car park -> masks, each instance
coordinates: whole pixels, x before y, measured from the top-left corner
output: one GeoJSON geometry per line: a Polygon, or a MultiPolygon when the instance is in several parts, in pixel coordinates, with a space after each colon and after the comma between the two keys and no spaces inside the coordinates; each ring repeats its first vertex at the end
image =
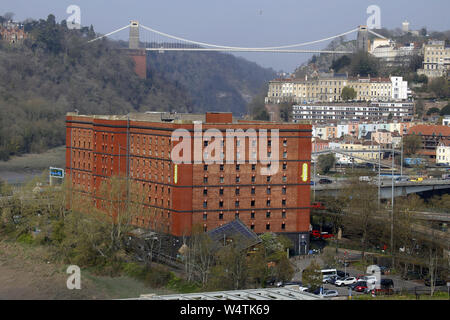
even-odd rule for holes
{"type": "Polygon", "coordinates": [[[346,286],[354,283],[358,281],[357,280],[355,277],[348,277],[344,279],[340,279],[335,281],[335,285],[340,287],[341,286],[346,286]]]}

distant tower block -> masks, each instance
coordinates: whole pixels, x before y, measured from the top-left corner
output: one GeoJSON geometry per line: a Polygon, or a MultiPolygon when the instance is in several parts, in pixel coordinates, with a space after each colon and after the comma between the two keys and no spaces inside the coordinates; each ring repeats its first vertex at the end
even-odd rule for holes
{"type": "Polygon", "coordinates": [[[129,43],[129,49],[139,49],[139,22],[137,21],[131,21],[130,24],[129,43]]]}
{"type": "Polygon", "coordinates": [[[369,48],[369,44],[368,27],[366,26],[359,26],[359,29],[357,35],[357,51],[361,51],[368,52],[369,48]]]}
{"type": "Polygon", "coordinates": [[[402,30],[404,33],[408,33],[409,31],[409,23],[408,21],[404,21],[402,24],[402,30]]]}
{"type": "Polygon", "coordinates": [[[129,47],[129,51],[128,49],[129,54],[134,61],[135,65],[135,72],[141,79],[146,79],[147,68],[146,63],[146,49],[140,49],[139,42],[140,42],[139,33],[139,21],[130,21],[129,47]]]}

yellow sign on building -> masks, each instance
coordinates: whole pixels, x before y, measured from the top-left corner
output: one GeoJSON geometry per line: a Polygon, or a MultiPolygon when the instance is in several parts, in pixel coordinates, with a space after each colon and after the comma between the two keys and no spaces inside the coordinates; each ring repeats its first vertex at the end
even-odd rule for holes
{"type": "Polygon", "coordinates": [[[305,162],[302,166],[302,173],[301,178],[302,176],[302,181],[305,182],[308,180],[308,164],[306,163],[305,162]]]}

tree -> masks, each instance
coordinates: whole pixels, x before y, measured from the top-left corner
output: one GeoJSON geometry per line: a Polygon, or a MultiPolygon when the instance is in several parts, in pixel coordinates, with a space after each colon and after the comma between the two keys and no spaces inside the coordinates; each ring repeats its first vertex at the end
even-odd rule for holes
{"type": "Polygon", "coordinates": [[[354,77],[358,75],[363,76],[378,76],[379,64],[378,60],[366,52],[360,52],[353,55],[352,60],[350,67],[351,72],[354,77]]]}
{"type": "Polygon", "coordinates": [[[342,89],[341,98],[345,101],[353,100],[356,98],[357,94],[355,90],[352,88],[347,86],[342,89]]]}
{"type": "Polygon", "coordinates": [[[355,177],[350,182],[349,186],[343,189],[340,196],[342,197],[346,204],[344,211],[343,223],[345,229],[348,234],[359,238],[361,245],[362,256],[363,258],[372,235],[376,234],[375,227],[374,229],[376,215],[378,208],[378,191],[376,186],[372,184],[367,184],[359,181],[359,179],[355,177]]]}
{"type": "Polygon", "coordinates": [[[418,135],[405,135],[402,140],[404,153],[409,156],[414,155],[418,150],[422,148],[422,140],[420,136],[418,135]]]}
{"type": "Polygon", "coordinates": [[[450,87],[448,81],[443,77],[438,77],[440,78],[433,79],[428,85],[429,89],[438,97],[443,98],[450,96],[450,87]]]}
{"type": "Polygon", "coordinates": [[[335,155],[330,153],[330,154],[319,155],[318,158],[318,168],[320,173],[323,174],[327,174],[330,170],[335,165],[336,161],[335,155]]]}
{"type": "Polygon", "coordinates": [[[314,291],[322,286],[322,275],[320,265],[315,261],[317,260],[313,260],[308,267],[303,270],[302,275],[302,281],[303,285],[309,287],[310,291],[314,291]]]}
{"type": "Polygon", "coordinates": [[[279,108],[280,116],[281,120],[285,122],[289,122],[292,118],[292,104],[290,103],[285,103],[287,102],[280,104],[279,108]]]}
{"type": "Polygon", "coordinates": [[[440,110],[440,114],[441,116],[450,115],[450,103],[447,104],[447,105],[440,110]]]}
{"type": "Polygon", "coordinates": [[[332,69],[336,72],[338,72],[342,69],[350,65],[351,63],[351,58],[346,55],[345,55],[332,62],[331,69],[332,69]]]}
{"type": "Polygon", "coordinates": [[[424,105],[423,100],[419,99],[416,104],[415,107],[415,111],[419,118],[423,116],[425,110],[425,106],[424,105]]]}
{"type": "Polygon", "coordinates": [[[436,107],[433,107],[429,109],[428,110],[426,114],[428,115],[435,114],[439,114],[441,110],[440,109],[436,107]]]}

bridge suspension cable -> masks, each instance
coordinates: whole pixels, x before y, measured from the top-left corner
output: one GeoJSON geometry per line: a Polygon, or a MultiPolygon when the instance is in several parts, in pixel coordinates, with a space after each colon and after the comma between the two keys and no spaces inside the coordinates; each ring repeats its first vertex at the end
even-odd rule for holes
{"type": "Polygon", "coordinates": [[[224,45],[211,44],[203,42],[195,41],[171,35],[148,27],[141,24],[139,26],[146,30],[165,37],[170,38],[174,40],[183,41],[192,44],[203,46],[211,47],[221,49],[225,49],[239,51],[253,51],[274,50],[292,48],[302,46],[309,45],[326,41],[343,36],[358,31],[358,28],[349,31],[333,36],[318,40],[307,42],[302,43],[279,46],[271,47],[261,47],[257,48],[245,47],[223,46],[224,45]]]}
{"type": "Polygon", "coordinates": [[[106,34],[98,37],[94,39],[88,41],[88,43],[93,42],[95,41],[103,38],[114,34],[123,30],[130,27],[132,25],[130,24],[121,28],[106,34]]]}

